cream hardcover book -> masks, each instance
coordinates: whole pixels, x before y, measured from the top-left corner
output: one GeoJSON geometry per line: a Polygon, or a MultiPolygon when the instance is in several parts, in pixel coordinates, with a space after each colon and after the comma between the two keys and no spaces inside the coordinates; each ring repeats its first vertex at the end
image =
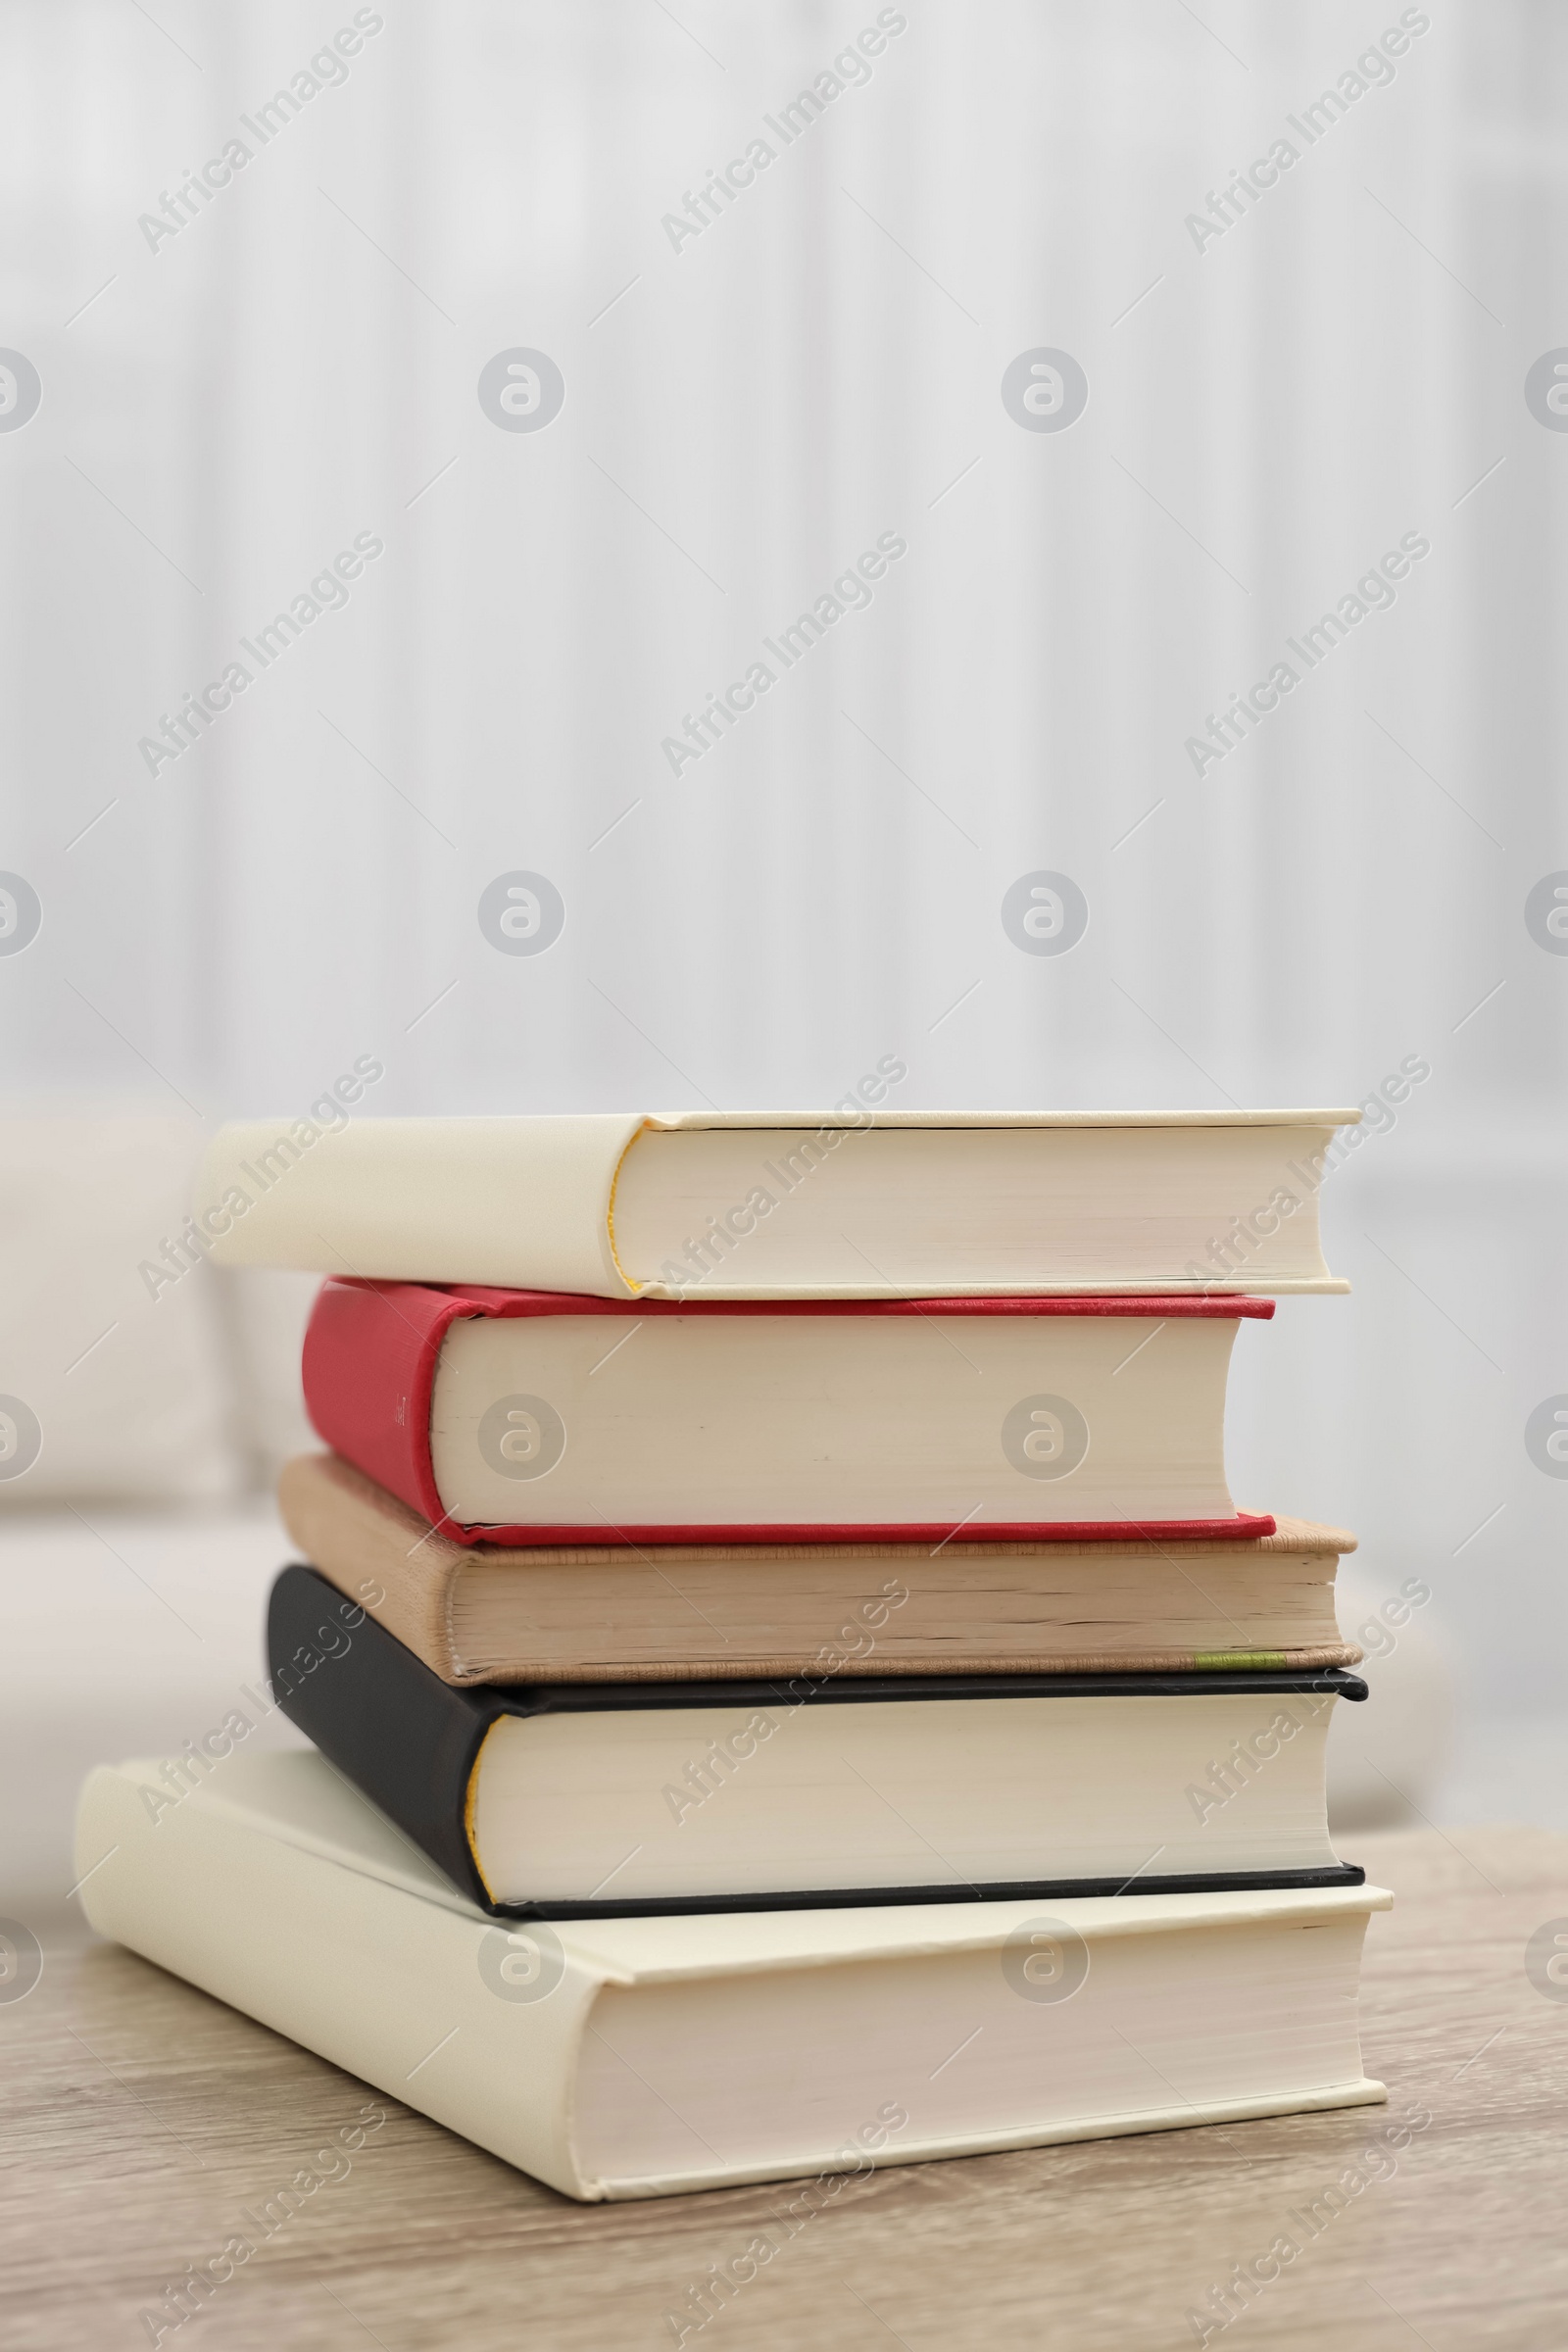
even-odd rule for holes
{"type": "Polygon", "coordinates": [[[1393,1899],[1372,1887],[615,1919],[586,1923],[497,1923],[465,1899],[315,1753],[231,1756],[194,1787],[188,1760],[96,1769],[80,1799],[75,1866],[92,1927],[574,2198],[626,2198],[1377,2101],[1387,2094],[1363,2070],[1356,2023],[1360,1952],[1369,1914],[1393,1899]]]}
{"type": "Polygon", "coordinates": [[[1358,1109],[1112,1113],[918,1113],[867,1108],[854,1097],[825,1112],[362,1118],[325,1097],[312,1114],[224,1126],[207,1151],[188,1230],[218,1263],[276,1265],[343,1275],[659,1298],[831,1298],[1228,1290],[1264,1294],[1343,1291],[1320,1251],[1317,1199],[1339,1130],[1359,1121],[1358,1109]]]}

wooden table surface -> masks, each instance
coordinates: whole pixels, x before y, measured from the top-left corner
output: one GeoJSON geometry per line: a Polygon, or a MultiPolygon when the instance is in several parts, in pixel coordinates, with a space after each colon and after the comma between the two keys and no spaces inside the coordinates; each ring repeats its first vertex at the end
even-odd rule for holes
{"type": "MultiPolygon", "coordinates": [[[[884,2170],[854,2182],[686,2344],[731,2352],[1017,2345],[1130,2352],[1200,2341],[1188,2311],[1268,2248],[1396,2115],[1430,2115],[1398,2156],[1357,2168],[1368,2183],[1300,2252],[1209,2344],[1362,2352],[1469,2352],[1494,2346],[1540,2352],[1568,2343],[1568,1999],[1530,1982],[1525,1947],[1538,1927],[1568,1915],[1568,1840],[1530,1830],[1463,1830],[1364,1838],[1355,1855],[1399,1900],[1370,1924],[1364,2001],[1365,2065],[1390,2087],[1391,2105],[884,2170]]],[[[369,2095],[356,2081],[120,1948],[86,1941],[51,1954],[33,1991],[0,2007],[10,2178],[0,2213],[5,2352],[145,2344],[172,2316],[163,2289],[223,2246],[369,2095]]],[[[403,2352],[461,2345],[468,2352],[633,2352],[677,2342],[667,2315],[711,2266],[734,2257],[789,2194],[775,2184],[615,2206],[578,2207],[384,2097],[387,2125],[183,2327],[157,2339],[187,2352],[403,2352]]]]}

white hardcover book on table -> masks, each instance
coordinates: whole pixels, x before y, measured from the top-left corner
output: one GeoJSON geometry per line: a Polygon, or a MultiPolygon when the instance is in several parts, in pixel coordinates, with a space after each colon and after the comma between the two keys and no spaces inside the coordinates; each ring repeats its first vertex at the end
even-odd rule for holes
{"type": "Polygon", "coordinates": [[[231,1755],[196,1787],[188,1759],[96,1769],[83,1788],[75,1864],[93,1927],[575,2199],[619,2199],[1370,2102],[1387,2095],[1363,2071],[1357,2029],[1357,1977],[1367,1918],[1393,1898],[1373,1887],[617,1919],[500,1924],[466,1901],[316,1753],[231,1755]]]}

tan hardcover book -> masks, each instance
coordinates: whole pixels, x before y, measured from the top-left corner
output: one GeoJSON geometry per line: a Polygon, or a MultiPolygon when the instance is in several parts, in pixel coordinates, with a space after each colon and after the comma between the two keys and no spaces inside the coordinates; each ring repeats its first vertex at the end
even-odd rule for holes
{"type": "Polygon", "coordinates": [[[656,1553],[633,1545],[513,1548],[456,1544],[336,1455],[295,1457],[279,1478],[281,1515],[303,1556],[450,1684],[745,1678],[795,1674],[1011,1673],[1348,1667],[1363,1653],[1341,1638],[1333,1603],[1338,1557],[1356,1546],[1347,1532],[1282,1518],[1275,1534],[1251,1541],[661,1545],[656,1553]]]}

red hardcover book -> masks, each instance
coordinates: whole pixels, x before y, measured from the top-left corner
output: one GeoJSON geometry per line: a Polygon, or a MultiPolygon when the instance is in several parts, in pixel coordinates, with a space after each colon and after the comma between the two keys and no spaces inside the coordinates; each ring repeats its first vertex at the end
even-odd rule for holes
{"type": "Polygon", "coordinates": [[[1273,1300],[1228,1296],[687,1303],[332,1278],[321,1287],[305,1340],[303,1377],[311,1420],[326,1444],[456,1541],[515,1545],[830,1543],[989,1540],[1245,1539],[1273,1533],[1272,1517],[1237,1511],[1223,1481],[1223,1404],[1229,1354],[1241,1320],[1272,1317],[1273,1300]]]}

